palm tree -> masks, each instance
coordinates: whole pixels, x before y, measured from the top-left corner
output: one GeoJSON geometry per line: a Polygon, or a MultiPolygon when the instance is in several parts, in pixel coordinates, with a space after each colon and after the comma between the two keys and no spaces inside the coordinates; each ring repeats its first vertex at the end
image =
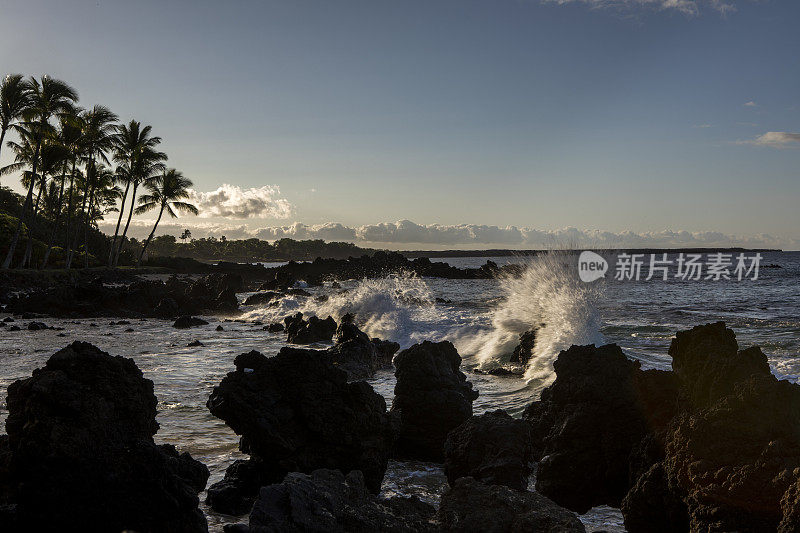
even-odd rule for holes
{"type": "MultiPolygon", "coordinates": [[[[22,114],[24,121],[23,125],[16,125],[17,129],[26,129],[35,142],[35,150],[31,173],[34,177],[37,173],[37,165],[42,141],[46,131],[50,128],[49,121],[53,115],[60,115],[69,111],[74,103],[78,98],[77,92],[65,82],[51,78],[44,75],[40,81],[32,77],[26,81],[24,90],[29,97],[29,102],[22,114]]],[[[24,220],[31,203],[36,180],[32,179],[28,188],[26,197],[23,203],[15,232],[9,245],[9,249],[2,265],[3,270],[9,268],[18,242],[24,220]]]]}
{"type": "Polygon", "coordinates": [[[58,199],[58,208],[48,241],[46,251],[40,268],[44,269],[47,265],[51,252],[62,212],[64,208],[64,190],[68,175],[70,183],[68,193],[68,200],[66,208],[67,221],[65,233],[67,237],[64,249],[65,254],[69,253],[68,246],[72,215],[74,183],[78,156],[82,148],[82,130],[78,114],[74,113],[68,116],[62,117],[59,130],[56,139],[66,154],[63,165],[61,184],[58,199]],[[71,171],[67,174],[67,165],[71,163],[71,171]]]}
{"type": "Polygon", "coordinates": [[[15,124],[22,116],[29,104],[30,100],[28,92],[22,75],[18,74],[10,74],[5,77],[0,85],[0,153],[2,150],[3,143],[7,130],[15,124]]]}
{"type": "Polygon", "coordinates": [[[129,209],[127,220],[121,238],[114,257],[113,266],[118,264],[119,258],[135,208],[135,203],[137,190],[140,185],[145,185],[157,176],[164,173],[166,169],[164,162],[167,158],[166,154],[148,148],[143,150],[133,161],[133,167],[128,171],[132,186],[130,211],[129,209]]]}
{"type": "Polygon", "coordinates": [[[193,183],[188,179],[183,177],[182,173],[174,169],[168,169],[163,173],[145,184],[150,194],[143,195],[139,201],[139,205],[136,209],[136,214],[141,214],[159,207],[159,213],[153,228],[144,244],[136,265],[139,266],[147,248],[154,235],[165,209],[172,218],[177,218],[176,211],[198,215],[198,209],[193,205],[182,200],[189,197],[189,189],[193,183]]]}
{"type": "Polygon", "coordinates": [[[134,211],[136,189],[139,183],[139,179],[135,171],[140,168],[137,161],[142,155],[149,156],[155,155],[157,159],[166,159],[166,155],[153,149],[161,142],[161,138],[151,136],[152,129],[149,125],[142,127],[138,121],[132,120],[126,125],[119,125],[117,134],[114,160],[122,165],[117,170],[118,182],[126,184],[122,196],[118,219],[108,257],[108,267],[114,266],[116,256],[116,245],[120,227],[125,208],[125,203],[131,186],[134,185],[134,189],[131,202],[130,211],[134,211]]]}
{"type": "MultiPolygon", "coordinates": [[[[75,243],[77,245],[80,229],[84,228],[84,266],[88,268],[88,241],[89,219],[88,207],[92,207],[92,201],[95,190],[92,186],[95,182],[96,167],[98,161],[108,163],[105,153],[113,148],[115,139],[117,115],[110,111],[107,107],[96,104],[93,108],[82,113],[83,156],[86,161],[86,167],[82,203],[81,207],[82,221],[76,228],[75,243]]],[[[65,267],[70,269],[72,258],[71,253],[67,258],[65,267]]]]}

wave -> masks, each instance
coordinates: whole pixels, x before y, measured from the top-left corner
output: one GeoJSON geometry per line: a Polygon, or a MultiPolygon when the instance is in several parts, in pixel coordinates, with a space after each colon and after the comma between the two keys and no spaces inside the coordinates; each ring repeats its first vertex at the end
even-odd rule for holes
{"type": "Polygon", "coordinates": [[[464,285],[463,294],[468,297],[456,305],[438,305],[433,291],[426,280],[411,274],[342,283],[349,290],[337,291],[326,288],[327,301],[320,301],[313,297],[284,297],[276,304],[257,308],[246,314],[244,318],[278,322],[285,316],[299,311],[323,317],[331,315],[338,321],[347,313],[353,313],[361,329],[371,336],[398,342],[404,348],[425,340],[438,341],[450,339],[468,363],[487,370],[507,363],[511,353],[519,342],[519,334],[533,328],[538,328],[532,356],[525,371],[525,379],[547,385],[554,379],[552,364],[559,352],[575,344],[601,344],[603,340],[597,303],[602,291],[602,281],[588,284],[579,281],[574,266],[578,257],[574,254],[557,251],[523,259],[525,268],[521,276],[499,278],[499,299],[495,291],[481,292],[464,285]],[[497,301],[486,311],[469,305],[471,297],[477,302],[497,301]]]}
{"type": "Polygon", "coordinates": [[[600,332],[601,322],[597,304],[602,293],[602,281],[589,284],[580,281],[574,268],[578,257],[568,252],[552,251],[545,254],[526,259],[526,267],[521,277],[507,277],[499,280],[504,297],[491,314],[491,327],[485,334],[474,337],[465,348],[475,354],[481,368],[488,369],[499,366],[508,361],[509,356],[519,342],[519,334],[537,327],[536,340],[525,374],[527,381],[536,380],[547,386],[554,379],[553,362],[559,353],[574,344],[603,344],[603,337],[600,332]]]}

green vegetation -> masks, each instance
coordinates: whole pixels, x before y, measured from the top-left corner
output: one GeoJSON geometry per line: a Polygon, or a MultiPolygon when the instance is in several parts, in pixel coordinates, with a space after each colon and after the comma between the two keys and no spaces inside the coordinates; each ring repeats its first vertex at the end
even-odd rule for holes
{"type": "Polygon", "coordinates": [[[3,268],[84,268],[140,264],[147,257],[146,264],[165,263],[159,258],[182,257],[205,261],[223,260],[245,262],[299,260],[312,260],[317,257],[342,258],[372,254],[374,250],[360,248],[350,243],[282,239],[272,243],[256,239],[234,240],[219,238],[192,239],[188,228],[180,236],[180,244],[174,236],[154,236],[164,213],[173,218],[178,212],[197,215],[197,208],[186,201],[192,183],[177,170],[166,168],[167,155],[158,149],[162,138],[153,135],[151,126],[132,120],[120,125],[118,116],[105,106],[95,105],[89,109],[79,108],[77,91],[63,81],[44,76],[39,79],[11,73],[0,83],[0,151],[9,150],[14,154],[14,162],[0,169],[0,176],[17,175],[26,192],[24,197],[0,186],[0,258],[3,268]],[[147,239],[143,242],[127,237],[132,217],[150,211],[157,212],[157,219],[147,239]],[[113,236],[107,236],[98,230],[98,223],[110,215],[116,222],[113,236]]]}
{"type": "MultiPolygon", "coordinates": [[[[151,128],[133,120],[121,126],[115,113],[100,104],[86,110],[77,106],[78,92],[63,81],[46,76],[39,79],[11,73],[0,83],[0,152],[8,133],[16,134],[16,140],[8,140],[4,146],[15,153],[14,162],[0,169],[0,176],[19,173],[26,195],[19,198],[6,189],[1,212],[5,214],[0,235],[0,257],[4,257],[1,268],[45,268],[53,261],[68,269],[79,262],[86,269],[103,261],[110,267],[118,265],[124,255],[142,258],[164,211],[175,217],[175,210],[197,214],[196,207],[184,201],[192,184],[176,170],[166,168],[167,155],[156,150],[162,139],[151,135],[151,128]],[[125,239],[132,215],[143,213],[151,208],[159,208],[159,214],[148,241],[133,250],[134,241],[125,239]],[[119,212],[114,238],[108,239],[97,231],[97,223],[111,212],[119,212]],[[150,193],[137,199],[137,189],[146,188],[150,193]],[[126,208],[128,215],[121,236],[119,232],[126,208]]],[[[126,256],[122,264],[131,260],[126,256]]]]}

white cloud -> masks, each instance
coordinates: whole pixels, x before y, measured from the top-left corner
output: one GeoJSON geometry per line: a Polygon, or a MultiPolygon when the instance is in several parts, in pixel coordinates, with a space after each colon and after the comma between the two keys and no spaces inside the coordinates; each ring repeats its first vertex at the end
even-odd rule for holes
{"type": "MultiPolygon", "coordinates": [[[[171,222],[159,225],[157,235],[169,234],[177,236],[187,227],[195,238],[224,236],[229,239],[257,238],[270,241],[284,238],[355,242],[366,247],[402,249],[425,248],[439,249],[459,247],[468,248],[490,248],[494,247],[544,249],[551,248],[688,247],[724,247],[733,246],[798,249],[800,240],[784,239],[767,234],[737,235],[707,231],[679,231],[667,230],[652,232],[613,232],[572,227],[550,230],[521,227],[465,224],[453,225],[432,224],[428,225],[402,220],[397,222],[374,224],[351,227],[332,222],[314,225],[307,225],[299,222],[286,226],[251,228],[245,225],[230,225],[207,223],[182,224],[171,222]]],[[[139,239],[146,237],[152,227],[153,220],[138,219],[133,221],[129,234],[139,239]]],[[[113,232],[114,221],[101,223],[101,230],[113,232]]]]}
{"type": "Polygon", "coordinates": [[[759,136],[755,139],[746,141],[740,141],[739,144],[746,144],[776,148],[800,148],[800,133],[780,132],[768,132],[759,136]]]}
{"type": "Polygon", "coordinates": [[[226,184],[211,192],[199,192],[191,189],[191,201],[200,209],[200,216],[207,218],[212,217],[235,218],[241,219],[258,217],[284,219],[290,217],[292,213],[292,205],[285,199],[280,197],[280,188],[276,185],[268,185],[258,188],[243,189],[238,186],[226,184]]]}
{"type": "Polygon", "coordinates": [[[610,8],[630,10],[645,8],[658,10],[678,12],[688,16],[698,16],[703,8],[708,8],[724,15],[737,11],[733,1],[719,0],[540,0],[544,3],[553,3],[561,5],[580,3],[595,9],[610,8]]]}
{"type": "Polygon", "coordinates": [[[759,107],[757,103],[755,101],[751,100],[752,101],[749,101],[744,104],[743,105],[747,107],[759,107]]]}

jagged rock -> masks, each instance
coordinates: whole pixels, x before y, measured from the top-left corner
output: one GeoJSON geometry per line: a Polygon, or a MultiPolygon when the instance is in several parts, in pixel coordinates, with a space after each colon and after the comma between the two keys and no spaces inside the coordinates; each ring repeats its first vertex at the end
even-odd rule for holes
{"type": "Polygon", "coordinates": [[[51,316],[66,317],[128,316],[133,317],[145,316],[167,318],[190,314],[235,312],[238,308],[237,291],[241,290],[242,280],[238,274],[211,274],[193,281],[173,276],[166,281],[138,279],[126,284],[104,285],[99,278],[89,280],[83,279],[35,289],[9,298],[7,311],[19,313],[26,312],[38,318],[38,313],[46,313],[51,316]]]}
{"type": "Polygon", "coordinates": [[[263,305],[268,303],[283,296],[281,293],[274,291],[267,291],[263,292],[258,292],[250,296],[244,301],[244,305],[263,305]]]}
{"type": "Polygon", "coordinates": [[[197,340],[196,340],[189,342],[187,345],[187,347],[201,347],[205,345],[201,342],[202,341],[197,340]]]}
{"type": "Polygon", "coordinates": [[[27,329],[31,331],[45,330],[49,329],[47,325],[46,324],[42,322],[33,321],[28,324],[27,329]]]}
{"type": "Polygon", "coordinates": [[[215,511],[236,516],[245,514],[250,511],[261,486],[273,483],[264,473],[267,469],[260,461],[252,459],[237,460],[227,468],[223,480],[213,484],[207,491],[207,502],[215,511]]]}
{"type": "Polygon", "coordinates": [[[207,404],[212,413],[225,421],[241,437],[240,450],[258,461],[262,482],[279,482],[289,471],[309,472],[322,467],[334,467],[346,472],[360,469],[364,474],[368,488],[377,494],[387,465],[393,438],[392,428],[383,398],[364,382],[347,382],[347,373],[334,367],[326,360],[324,351],[307,350],[285,347],[276,356],[268,358],[255,351],[238,356],[235,361],[236,371],[229,373],[213,391],[207,404]]]}
{"type": "Polygon", "coordinates": [[[349,380],[370,378],[379,367],[377,351],[370,338],[353,323],[351,316],[346,315],[337,329],[334,338],[335,342],[334,346],[327,350],[327,358],[337,367],[347,372],[349,380]]]}
{"type": "Polygon", "coordinates": [[[444,470],[451,487],[458,478],[469,477],[490,485],[503,485],[519,490],[526,490],[533,463],[532,432],[530,425],[525,421],[513,418],[501,409],[478,416],[474,416],[450,432],[444,446],[445,457],[444,470]]]}
{"type": "Polygon", "coordinates": [[[536,339],[536,329],[531,329],[519,335],[520,343],[513,351],[509,362],[513,363],[526,364],[530,360],[536,339]]]}
{"type": "Polygon", "coordinates": [[[430,521],[435,511],[432,507],[414,498],[393,497],[387,500],[379,500],[366,488],[361,471],[352,471],[346,476],[337,470],[319,469],[309,474],[289,473],[283,482],[262,487],[250,515],[249,525],[251,533],[360,532],[409,533],[435,531],[430,521]]]}
{"type": "Polygon", "coordinates": [[[208,322],[202,319],[196,317],[188,316],[181,316],[174,322],[173,327],[180,329],[185,329],[189,328],[208,324],[208,322]]]}
{"type": "Polygon", "coordinates": [[[443,444],[449,432],[472,416],[472,402],[477,398],[478,394],[460,370],[461,358],[452,343],[445,341],[437,343],[425,341],[400,352],[394,359],[396,379],[395,396],[391,410],[399,416],[400,426],[396,450],[398,457],[442,462],[444,458],[443,444]]]}
{"type": "Polygon", "coordinates": [[[208,531],[205,517],[198,508],[198,493],[204,489],[209,475],[208,469],[186,453],[181,454],[171,445],[156,445],[152,439],[158,428],[153,383],[144,378],[132,359],[111,356],[88,343],[75,342],[51,356],[44,368],[34,370],[32,377],[14,382],[9,386],[7,402],[9,414],[6,424],[8,436],[0,445],[0,490],[6,510],[15,507],[13,523],[28,531],[57,531],[79,524],[82,531],[120,531],[124,530],[181,532],[208,531]]]}
{"type": "Polygon", "coordinates": [[[596,346],[573,346],[560,354],[553,365],[558,379],[541,393],[541,400],[530,405],[522,416],[532,424],[536,454],[541,458],[537,473],[536,489],[559,504],[582,514],[598,504],[618,507],[631,485],[629,458],[633,449],[649,434],[661,430],[675,412],[677,403],[677,386],[671,373],[656,370],[641,372],[639,363],[628,359],[617,345],[596,346]]]}
{"type": "Polygon", "coordinates": [[[288,335],[287,342],[295,344],[309,344],[319,342],[330,342],[337,328],[337,324],[331,316],[324,320],[314,316],[305,321],[301,312],[289,317],[285,318],[284,321],[288,335]]]}
{"type": "Polygon", "coordinates": [[[559,506],[547,498],[534,492],[518,491],[505,486],[483,484],[469,477],[457,479],[454,486],[443,495],[437,516],[441,531],[450,532],[515,533],[530,532],[553,533],[563,533],[567,532],[584,533],[585,527],[574,513],[559,506]]]}
{"type": "Polygon", "coordinates": [[[663,439],[665,443],[663,460],[642,476],[625,499],[622,509],[630,532],[649,531],[646,524],[663,519],[665,511],[653,506],[653,502],[664,501],[672,521],[686,523],[692,531],[774,531],[782,523],[791,524],[792,514],[787,505],[800,470],[800,386],[776,379],[770,372],[766,357],[757,346],[739,352],[734,333],[721,322],[678,333],[670,348],[675,374],[680,385],[683,411],[671,421],[663,439]]]}
{"type": "Polygon", "coordinates": [[[382,340],[378,338],[372,338],[371,341],[375,349],[377,358],[378,368],[392,368],[393,364],[392,362],[394,354],[401,348],[399,343],[386,340],[382,340]]]}
{"type": "Polygon", "coordinates": [[[638,477],[621,504],[626,530],[630,532],[667,533],[689,531],[688,511],[678,488],[669,486],[663,463],[659,462],[650,466],[648,470],[638,477]]]}
{"type": "Polygon", "coordinates": [[[782,519],[778,528],[778,533],[795,533],[800,531],[800,477],[795,482],[791,484],[781,499],[782,519]]]}
{"type": "Polygon", "coordinates": [[[215,331],[221,332],[219,331],[224,331],[224,329],[222,325],[218,325],[215,329],[215,331]]]}
{"type": "Polygon", "coordinates": [[[265,327],[265,328],[268,332],[275,333],[279,333],[284,331],[284,325],[280,323],[272,323],[265,327]]]}

